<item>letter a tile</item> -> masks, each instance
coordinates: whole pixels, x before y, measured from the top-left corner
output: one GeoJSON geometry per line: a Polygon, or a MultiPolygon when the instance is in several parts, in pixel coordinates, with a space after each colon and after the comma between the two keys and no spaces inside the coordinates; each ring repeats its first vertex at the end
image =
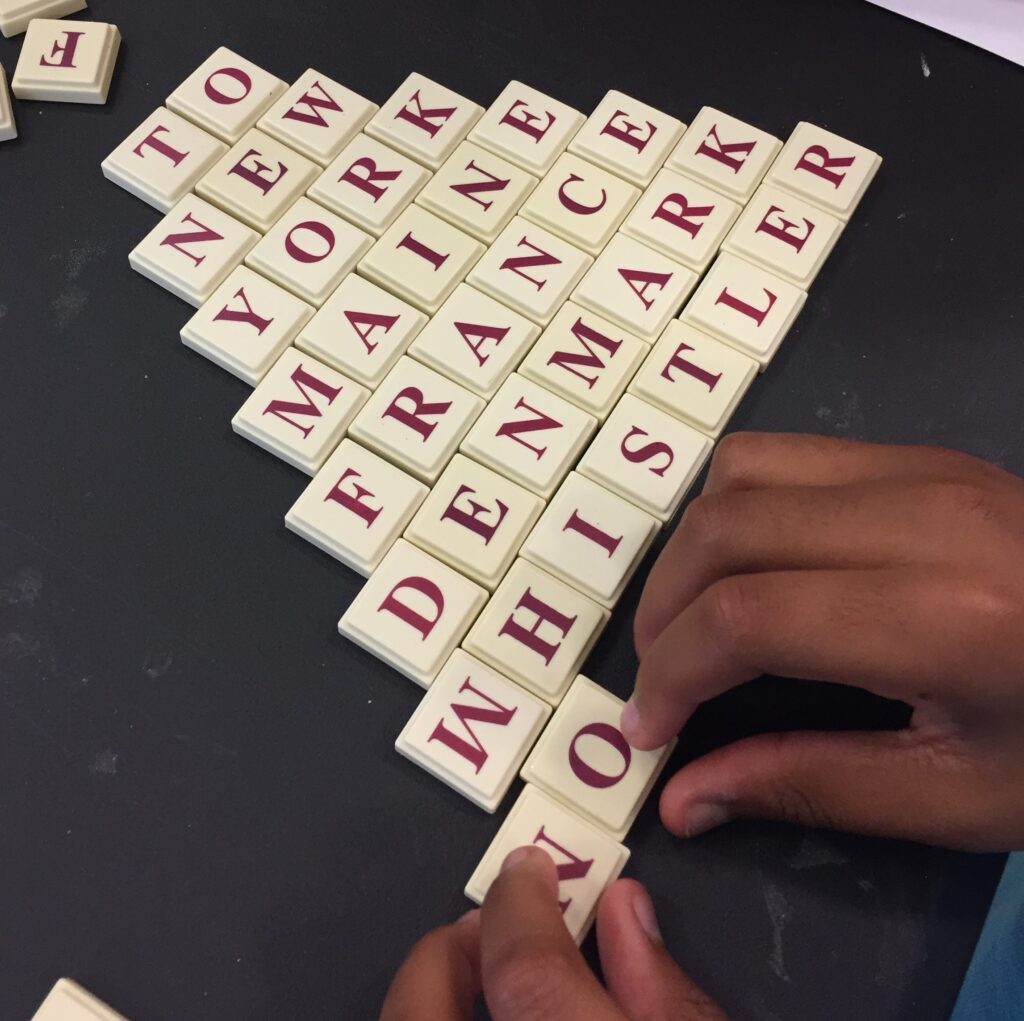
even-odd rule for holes
{"type": "Polygon", "coordinates": [[[11,81],[11,90],[17,99],[90,104],[104,104],[106,100],[121,41],[120,33],[115,25],[102,23],[37,19],[31,22],[25,36],[15,73],[11,81]]]}
{"type": "Polygon", "coordinates": [[[463,637],[486,600],[486,591],[438,560],[423,552],[403,539],[399,539],[370,577],[338,622],[339,632],[423,687],[428,687],[463,637]]]}
{"type": "Polygon", "coordinates": [[[549,706],[459,648],[442,668],[394,744],[397,751],[488,812],[494,813],[510,787],[519,768],[551,712],[549,706]]]}
{"type": "Polygon", "coordinates": [[[621,873],[630,855],[629,850],[606,833],[552,799],[533,785],[527,784],[467,884],[465,895],[478,904],[482,903],[505,858],[513,849],[531,844],[542,849],[556,862],[558,882],[558,900],[567,928],[577,943],[581,943],[592,925],[601,894],[621,873]]]}
{"type": "Polygon", "coordinates": [[[624,839],[676,743],[676,739],[654,751],[639,751],[631,748],[618,728],[624,702],[581,674],[572,685],[521,771],[522,778],[610,833],[617,841],[624,839]]]}

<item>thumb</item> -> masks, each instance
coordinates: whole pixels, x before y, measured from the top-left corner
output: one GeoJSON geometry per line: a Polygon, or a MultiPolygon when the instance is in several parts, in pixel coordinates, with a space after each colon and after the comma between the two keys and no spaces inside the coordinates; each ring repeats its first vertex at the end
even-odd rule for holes
{"type": "Polygon", "coordinates": [[[660,801],[661,818],[668,829],[679,836],[695,836],[735,818],[751,817],[787,821],[811,826],[967,848],[977,847],[977,828],[985,803],[977,773],[954,739],[912,728],[894,732],[846,733],[797,732],[762,735],[734,743],[702,757],[680,770],[664,788],[660,801]]]}

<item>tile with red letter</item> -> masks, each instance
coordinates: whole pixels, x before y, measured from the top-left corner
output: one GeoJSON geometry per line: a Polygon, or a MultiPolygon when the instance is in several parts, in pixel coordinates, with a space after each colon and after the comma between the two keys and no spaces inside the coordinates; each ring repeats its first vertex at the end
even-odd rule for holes
{"type": "Polygon", "coordinates": [[[307,191],[308,196],[378,238],[412,201],[430,177],[430,172],[414,161],[364,134],[357,134],[307,191]]]}
{"type": "Polygon", "coordinates": [[[17,99],[90,104],[105,104],[121,41],[119,30],[112,24],[63,20],[35,19],[29,24],[11,83],[11,91],[17,99]]]}
{"type": "Polygon", "coordinates": [[[369,395],[364,388],[295,348],[287,348],[232,419],[232,427],[238,434],[310,475],[315,474],[344,436],[346,429],[369,395]]]}
{"type": "Polygon", "coordinates": [[[648,185],[682,135],[685,125],[679,120],[618,91],[610,90],[570,144],[569,150],[643,188],[648,185]]]}
{"type": "Polygon", "coordinates": [[[441,474],[404,533],[406,539],[492,591],[507,571],[544,506],[544,502],[536,495],[494,471],[460,454],[456,454],[441,474]]]}
{"type": "Polygon", "coordinates": [[[578,472],[617,494],[665,523],[673,516],[711,453],[713,441],[702,432],[630,394],[624,394],[578,465],[578,472]]]}
{"type": "Polygon", "coordinates": [[[223,142],[161,106],[121,143],[100,165],[105,177],[162,212],[166,212],[176,203],[181,200],[228,150],[223,142]]]}
{"type": "Polygon", "coordinates": [[[684,308],[680,318],[701,330],[728,343],[757,360],[763,372],[804,306],[807,294],[795,285],[762,268],[726,252],[721,254],[684,308]]]}
{"type": "Polygon", "coordinates": [[[17,137],[17,131],[4,67],[0,64],[0,141],[7,141],[17,137]]]}
{"type": "Polygon", "coordinates": [[[606,245],[640,196],[640,190],[607,170],[592,165],[572,153],[562,154],[524,204],[521,214],[524,218],[543,227],[591,255],[596,256],[606,245]]]}
{"type": "Polygon", "coordinates": [[[237,142],[275,100],[287,90],[287,84],[225,47],[220,47],[167,98],[165,106],[230,144],[237,142]]]}
{"type": "Polygon", "coordinates": [[[758,371],[758,363],[730,346],[698,330],[688,323],[677,320],[670,324],[650,353],[629,387],[629,392],[714,438],[719,436],[758,371]]]}
{"type": "Polygon", "coordinates": [[[600,255],[572,294],[573,301],[598,313],[648,343],[653,343],[670,319],[677,315],[684,302],[697,283],[697,273],[632,238],[620,233],[615,236],[600,255]]]}
{"type": "Polygon", "coordinates": [[[844,226],[841,221],[788,192],[764,185],[755,193],[723,243],[723,250],[740,256],[786,278],[805,290],[809,287],[831,252],[844,226]]]}
{"type": "Polygon", "coordinates": [[[592,312],[570,301],[563,305],[524,360],[519,370],[520,374],[564,397],[601,421],[606,417],[627,386],[650,349],[646,343],[592,312]]]}
{"type": "Polygon", "coordinates": [[[460,443],[485,404],[479,397],[440,374],[408,357],[402,356],[371,396],[351,427],[351,436],[424,482],[433,484],[456,452],[460,443]]]}
{"type": "Polygon", "coordinates": [[[469,274],[467,282],[543,326],[548,323],[593,262],[590,256],[551,233],[520,217],[515,217],[483,255],[469,274]]]}
{"type": "Polygon", "coordinates": [[[537,177],[543,176],[566,148],[586,119],[582,113],[520,82],[512,81],[483,115],[470,133],[469,140],[501,156],[537,177]]]}
{"type": "Polygon", "coordinates": [[[196,184],[196,193],[261,232],[266,232],[305,191],[319,173],[317,165],[259,130],[251,128],[196,184]]]}
{"type": "Polygon", "coordinates": [[[463,279],[484,251],[484,245],[418,205],[405,210],[378,240],[359,263],[358,272],[429,314],[435,313],[463,279]]]}
{"type": "Polygon", "coordinates": [[[63,977],[56,984],[33,1016],[32,1021],[125,1021],[124,1017],[110,1008],[72,980],[63,977]]]}
{"type": "Polygon", "coordinates": [[[339,632],[423,687],[429,687],[464,635],[486,601],[486,591],[446,565],[403,539],[398,539],[337,623],[339,632]]]}
{"type": "Polygon", "coordinates": [[[617,602],[659,529],[660,524],[655,518],[576,472],[571,472],[553,498],[524,544],[521,553],[523,557],[574,587],[604,607],[611,609],[617,602]]]}
{"type": "Polygon", "coordinates": [[[562,397],[514,372],[505,382],[489,402],[463,441],[460,449],[465,453],[546,499],[550,497],[576,462],[597,426],[596,419],[562,397]]]}
{"type": "Polygon", "coordinates": [[[402,152],[433,170],[440,167],[464,138],[483,112],[481,106],[414,71],[366,125],[367,134],[402,152]]]}
{"type": "Polygon", "coordinates": [[[397,751],[485,810],[493,813],[506,795],[516,773],[552,711],[548,705],[462,650],[456,650],[437,676],[394,744],[397,751]]]}
{"type": "Polygon", "coordinates": [[[481,241],[492,242],[516,213],[537,182],[532,175],[494,154],[470,142],[462,142],[417,196],[416,202],[481,241]]]}
{"type": "Polygon", "coordinates": [[[350,439],[343,439],[284,517],[286,526],[363,576],[369,576],[397,540],[428,492],[425,485],[350,439]]]}
{"type": "Polygon", "coordinates": [[[307,198],[301,197],[284,213],[247,255],[246,263],[290,290],[305,301],[319,309],[372,245],[372,238],[368,234],[307,198]]]}
{"type": "Polygon", "coordinates": [[[706,186],[669,170],[661,170],[622,225],[622,232],[698,273],[703,273],[714,257],[741,210],[740,205],[706,186]]]}
{"type": "Polygon", "coordinates": [[[326,167],[364,126],[377,110],[377,105],[313,69],[308,69],[259,119],[256,126],[266,134],[289,146],[321,166],[326,167]]]}
{"type": "Polygon", "coordinates": [[[800,121],[767,174],[764,182],[798,195],[844,222],[848,222],[881,164],[881,158],[876,153],[810,123],[800,121]]]}
{"type": "Polygon", "coordinates": [[[181,330],[181,338],[184,344],[253,386],[262,378],[313,315],[314,309],[289,292],[245,266],[238,266],[181,330]]]}
{"type": "Polygon", "coordinates": [[[631,748],[619,729],[619,722],[624,702],[581,674],[574,682],[521,770],[522,778],[621,841],[626,835],[676,744],[676,739],[654,751],[640,751],[631,748]]]}
{"type": "Polygon", "coordinates": [[[175,206],[129,255],[130,266],[138,272],[194,306],[201,306],[240,262],[259,238],[258,233],[193,194],[189,194],[175,206]]]}
{"type": "Polygon", "coordinates": [[[460,284],[420,333],[409,348],[410,355],[485,398],[490,398],[521,360],[540,334],[540,328],[535,323],[467,284],[460,284]]]}
{"type": "Polygon", "coordinates": [[[525,560],[517,559],[484,608],[463,643],[468,651],[553,705],[558,704],[596,642],[609,617],[609,611],[570,586],[525,560]]]}
{"type": "Polygon", "coordinates": [[[0,34],[8,38],[26,31],[30,22],[34,19],[41,18],[58,19],[85,9],[87,5],[86,0],[0,0],[0,34]]]}
{"type": "Polygon", "coordinates": [[[710,107],[703,107],[665,164],[670,169],[704,182],[716,190],[742,204],[748,200],[762,180],[781,147],[781,141],[770,134],[710,107]]]}
{"type": "Polygon", "coordinates": [[[567,927],[577,943],[581,943],[592,925],[601,894],[621,873],[630,855],[629,850],[606,833],[567,809],[528,783],[466,885],[465,892],[469,899],[481,905],[507,854],[519,847],[533,844],[548,853],[557,867],[559,904],[567,927]]]}
{"type": "Polygon", "coordinates": [[[296,346],[372,390],[376,388],[427,322],[429,317],[417,309],[357,274],[350,273],[317,312],[295,341],[296,346]]]}

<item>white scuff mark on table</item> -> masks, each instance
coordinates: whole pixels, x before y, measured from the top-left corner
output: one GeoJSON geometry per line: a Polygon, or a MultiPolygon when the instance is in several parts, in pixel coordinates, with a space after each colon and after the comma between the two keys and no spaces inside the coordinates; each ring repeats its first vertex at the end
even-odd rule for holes
{"type": "Polygon", "coordinates": [[[91,773],[101,775],[116,775],[118,768],[118,764],[120,756],[112,749],[108,748],[96,754],[89,768],[91,773]]]}
{"type": "Polygon", "coordinates": [[[41,572],[33,567],[28,567],[4,583],[0,590],[0,602],[15,605],[24,604],[30,606],[34,605],[40,597],[43,587],[43,578],[41,572]]]}
{"type": "Polygon", "coordinates": [[[791,980],[786,967],[783,942],[785,928],[792,915],[792,907],[780,889],[772,883],[765,881],[762,888],[772,930],[772,950],[769,959],[769,965],[776,976],[788,984],[791,980]]]}
{"type": "Polygon", "coordinates": [[[925,55],[922,51],[920,54],[920,64],[923,77],[927,78],[931,76],[931,70],[925,55]]]}

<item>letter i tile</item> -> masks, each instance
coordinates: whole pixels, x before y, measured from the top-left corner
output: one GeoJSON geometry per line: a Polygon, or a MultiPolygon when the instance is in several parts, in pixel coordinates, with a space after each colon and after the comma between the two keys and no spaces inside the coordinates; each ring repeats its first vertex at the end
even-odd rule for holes
{"type": "Polygon", "coordinates": [[[442,668],[394,744],[397,751],[487,811],[493,813],[504,798],[528,752],[552,711],[548,705],[459,648],[442,668]]]}
{"type": "Polygon", "coordinates": [[[232,419],[232,428],[240,435],[310,475],[318,470],[344,435],[347,427],[369,394],[364,388],[295,348],[287,348],[232,419]]]}
{"type": "Polygon", "coordinates": [[[557,868],[559,903],[566,926],[577,943],[582,942],[593,923],[601,894],[621,873],[630,856],[629,850],[606,833],[557,802],[533,785],[527,784],[467,883],[465,894],[474,902],[481,904],[508,854],[518,847],[534,845],[549,854],[557,868]]]}
{"type": "Polygon", "coordinates": [[[313,315],[314,309],[287,291],[244,266],[238,266],[180,331],[183,343],[254,387],[313,315]]]}
{"type": "Polygon", "coordinates": [[[428,493],[427,487],[388,462],[346,438],[328,459],[286,515],[285,524],[289,529],[366,577],[375,569],[398,538],[428,493]]]}
{"type": "Polygon", "coordinates": [[[102,104],[106,102],[121,40],[119,31],[115,25],[95,22],[36,19],[30,22],[11,84],[11,90],[17,99],[92,104],[102,104]]]}
{"type": "Polygon", "coordinates": [[[629,830],[676,743],[676,739],[654,751],[639,751],[631,748],[619,729],[619,720],[624,702],[581,674],[576,679],[521,770],[522,778],[602,828],[621,841],[629,830]]]}
{"type": "Polygon", "coordinates": [[[429,687],[445,662],[456,648],[486,600],[485,590],[438,560],[400,538],[371,575],[339,621],[339,632],[423,687],[429,687]]]}
{"type": "Polygon", "coordinates": [[[17,137],[17,131],[4,67],[0,64],[0,141],[7,141],[17,137]]]}

